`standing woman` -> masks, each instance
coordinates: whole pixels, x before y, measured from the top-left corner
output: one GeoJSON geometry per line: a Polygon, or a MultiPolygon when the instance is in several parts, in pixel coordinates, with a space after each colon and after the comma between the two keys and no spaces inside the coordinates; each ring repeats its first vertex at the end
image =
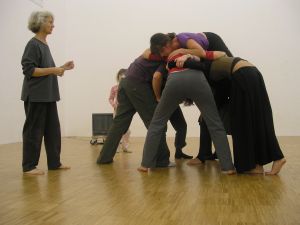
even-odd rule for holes
{"type": "Polygon", "coordinates": [[[36,35],[27,42],[21,61],[24,76],[21,99],[24,103],[26,117],[23,129],[23,160],[22,165],[24,174],[41,175],[45,174],[42,170],[35,168],[38,164],[40,155],[42,139],[44,138],[45,147],[47,156],[48,170],[63,169],[69,169],[70,167],[62,165],[60,160],[61,144],[61,137],[60,126],[56,102],[60,100],[57,76],[63,76],[65,71],[73,69],[74,65],[73,61],[69,61],[60,67],[56,67],[47,42],[47,36],[52,33],[54,26],[54,17],[52,13],[45,11],[38,11],[32,13],[29,19],[28,28],[36,35]]]}

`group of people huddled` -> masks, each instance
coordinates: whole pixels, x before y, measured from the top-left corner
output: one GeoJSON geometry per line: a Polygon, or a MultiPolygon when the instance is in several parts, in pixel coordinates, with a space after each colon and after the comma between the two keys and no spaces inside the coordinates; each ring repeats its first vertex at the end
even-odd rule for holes
{"type": "MultiPolygon", "coordinates": [[[[217,34],[209,32],[198,33],[155,33],[150,40],[150,48],[146,50],[125,69],[120,70],[118,74],[118,84],[111,89],[110,102],[114,109],[114,117],[113,122],[97,160],[98,164],[111,164],[121,141],[123,152],[129,152],[129,129],[133,116],[137,112],[148,130],[144,145],[141,166],[137,169],[143,173],[158,167],[175,167],[176,163],[170,162],[170,153],[166,140],[167,122],[170,121],[176,132],[175,141],[175,159],[189,159],[188,164],[195,165],[218,159],[222,173],[228,174],[243,173],[277,175],[286,162],[275,134],[271,106],[263,78],[258,69],[245,59],[234,57],[221,38],[217,34]],[[181,102],[185,105],[196,105],[201,113],[198,121],[200,126],[200,146],[198,154],[195,158],[184,153],[183,149],[186,145],[187,125],[180,106],[181,102]],[[227,134],[232,136],[234,161],[232,159],[227,134]],[[265,173],[263,165],[273,162],[271,170],[265,173]],[[212,142],[216,151],[212,153],[212,142]]],[[[62,76],[66,70],[73,69],[74,64],[71,60],[60,67],[56,67],[45,38],[51,33],[53,28],[53,15],[48,12],[35,12],[31,15],[28,28],[36,34],[27,44],[22,59],[24,78],[22,97],[25,107],[26,119],[23,131],[23,172],[30,174],[44,174],[42,170],[37,169],[42,139],[44,137],[49,169],[68,169],[60,161],[60,131],[56,103],[59,99],[57,76],[62,76]]]]}

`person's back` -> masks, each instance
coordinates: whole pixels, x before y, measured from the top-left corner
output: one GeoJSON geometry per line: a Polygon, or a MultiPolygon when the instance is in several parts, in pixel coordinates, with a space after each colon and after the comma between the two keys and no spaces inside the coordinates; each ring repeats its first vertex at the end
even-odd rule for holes
{"type": "Polygon", "coordinates": [[[166,75],[167,71],[165,67],[165,63],[162,61],[154,61],[146,59],[142,56],[140,56],[133,61],[130,65],[125,74],[125,76],[129,78],[140,82],[147,83],[151,84],[152,82],[153,75],[156,71],[160,71],[162,73],[166,75]]]}

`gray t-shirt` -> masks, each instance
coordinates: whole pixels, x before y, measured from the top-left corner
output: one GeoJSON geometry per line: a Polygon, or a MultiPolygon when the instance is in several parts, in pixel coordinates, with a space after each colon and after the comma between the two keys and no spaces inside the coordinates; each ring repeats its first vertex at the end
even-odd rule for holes
{"type": "Polygon", "coordinates": [[[35,68],[43,68],[56,67],[50,51],[49,46],[35,38],[32,38],[27,44],[23,54],[21,63],[24,76],[22,91],[21,100],[25,101],[36,102],[55,102],[60,100],[59,90],[57,76],[53,74],[50,74],[46,76],[38,77],[32,77],[35,68]]]}

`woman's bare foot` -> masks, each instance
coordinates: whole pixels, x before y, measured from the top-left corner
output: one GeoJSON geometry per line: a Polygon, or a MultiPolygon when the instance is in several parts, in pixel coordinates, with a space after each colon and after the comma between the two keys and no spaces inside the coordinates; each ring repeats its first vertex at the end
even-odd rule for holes
{"type": "Polygon", "coordinates": [[[60,165],[62,166],[58,167],[58,169],[64,170],[71,169],[71,167],[70,166],[60,165]]]}
{"type": "Polygon", "coordinates": [[[187,165],[197,165],[202,164],[201,160],[199,158],[195,158],[190,160],[187,162],[187,165]]]}
{"type": "Polygon", "coordinates": [[[266,172],[266,175],[277,175],[280,171],[283,166],[286,162],[286,161],[284,158],[273,162],[272,168],[270,172],[266,172]]]}
{"type": "Polygon", "coordinates": [[[45,174],[44,171],[36,168],[35,169],[28,171],[24,172],[24,174],[31,175],[44,175],[45,174]]]}
{"type": "Polygon", "coordinates": [[[146,172],[150,171],[150,168],[145,168],[147,167],[140,166],[137,170],[141,172],[146,172]]]}
{"type": "Polygon", "coordinates": [[[236,174],[236,171],[234,170],[227,170],[225,171],[221,171],[223,174],[230,175],[236,174]]]}
{"type": "Polygon", "coordinates": [[[255,165],[257,166],[253,169],[249,171],[248,171],[244,173],[251,174],[263,174],[264,173],[264,169],[263,166],[259,165],[255,165]]]}

